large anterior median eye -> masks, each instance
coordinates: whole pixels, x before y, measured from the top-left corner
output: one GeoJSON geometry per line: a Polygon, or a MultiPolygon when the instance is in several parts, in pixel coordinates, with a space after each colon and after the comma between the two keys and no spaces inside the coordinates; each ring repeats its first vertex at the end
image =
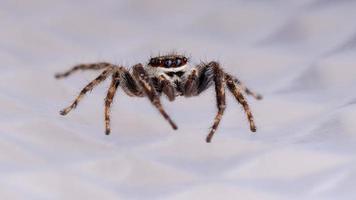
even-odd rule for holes
{"type": "Polygon", "coordinates": [[[172,60],[168,59],[167,60],[166,59],[164,63],[165,67],[169,68],[170,66],[171,68],[172,63],[173,64],[172,60]]]}
{"type": "Polygon", "coordinates": [[[179,58],[178,57],[175,61],[175,65],[177,66],[181,66],[182,62],[183,61],[179,58]]]}

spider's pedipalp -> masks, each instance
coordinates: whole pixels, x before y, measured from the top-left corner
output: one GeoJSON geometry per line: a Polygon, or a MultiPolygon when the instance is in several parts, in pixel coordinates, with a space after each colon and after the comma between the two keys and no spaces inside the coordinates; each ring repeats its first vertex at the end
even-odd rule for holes
{"type": "Polygon", "coordinates": [[[110,67],[110,68],[103,71],[97,78],[92,81],[82,89],[80,93],[71,105],[60,111],[61,116],[62,115],[65,115],[69,113],[72,109],[76,108],[76,107],[80,101],[85,95],[87,92],[91,90],[96,86],[103,81],[112,73],[113,67],[110,67]]]}
{"type": "Polygon", "coordinates": [[[117,71],[115,72],[114,72],[112,76],[112,80],[105,99],[105,131],[106,135],[109,135],[111,131],[110,126],[110,110],[115,94],[120,83],[119,76],[119,72],[117,71]]]}
{"type": "Polygon", "coordinates": [[[230,91],[234,96],[236,99],[243,107],[247,116],[248,120],[250,124],[250,129],[252,132],[256,132],[256,127],[255,125],[253,116],[249,106],[245,98],[241,92],[241,90],[238,85],[234,80],[232,76],[228,74],[225,74],[226,82],[227,86],[230,91]]]}
{"type": "Polygon", "coordinates": [[[75,66],[69,70],[65,72],[61,73],[59,73],[55,74],[55,78],[59,79],[60,78],[64,78],[79,70],[97,70],[104,69],[109,67],[113,67],[115,66],[109,63],[104,62],[100,62],[100,63],[81,64],[75,66]]]}
{"type": "Polygon", "coordinates": [[[197,91],[197,81],[198,77],[197,70],[195,69],[193,69],[191,73],[188,77],[184,85],[184,94],[187,98],[188,97],[196,95],[197,91]]]}
{"type": "Polygon", "coordinates": [[[164,77],[166,76],[161,75],[159,78],[160,87],[162,88],[162,92],[168,97],[169,101],[174,101],[175,99],[175,90],[170,81],[169,81],[164,77]]]}
{"type": "Polygon", "coordinates": [[[150,81],[148,75],[141,64],[138,64],[133,67],[133,74],[143,89],[143,90],[153,105],[158,109],[161,114],[169,123],[174,130],[176,130],[178,127],[176,125],[165,111],[163,108],[159,98],[156,92],[155,88],[150,81]]]}

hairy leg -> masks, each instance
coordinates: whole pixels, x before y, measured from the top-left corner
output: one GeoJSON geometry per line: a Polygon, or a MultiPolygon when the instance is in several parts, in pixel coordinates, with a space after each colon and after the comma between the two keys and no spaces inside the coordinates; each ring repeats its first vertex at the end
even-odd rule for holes
{"type": "Polygon", "coordinates": [[[216,95],[217,104],[218,112],[216,116],[215,117],[213,125],[206,139],[206,142],[210,143],[213,136],[216,131],[224,113],[226,107],[225,96],[225,87],[224,74],[222,70],[217,62],[211,62],[206,66],[212,68],[214,73],[214,79],[216,95]]]}
{"type": "Polygon", "coordinates": [[[193,69],[191,73],[188,77],[184,85],[184,94],[187,98],[188,97],[196,95],[197,91],[197,83],[198,77],[197,70],[195,69],[193,69]]]}
{"type": "Polygon", "coordinates": [[[107,69],[103,72],[95,79],[86,86],[85,86],[77,97],[71,105],[64,109],[60,111],[61,116],[62,115],[66,115],[68,113],[77,106],[80,101],[85,95],[87,92],[91,90],[96,86],[107,78],[112,72],[113,68],[111,67],[108,69],[107,69]]]}
{"type": "Polygon", "coordinates": [[[198,71],[197,88],[197,95],[201,93],[207,89],[213,84],[214,80],[215,73],[213,68],[211,67],[206,67],[208,66],[204,63],[197,66],[198,71]]]}
{"type": "Polygon", "coordinates": [[[246,94],[250,95],[255,98],[255,99],[260,100],[263,98],[262,95],[259,94],[252,91],[248,88],[239,80],[235,77],[227,73],[225,73],[225,76],[231,77],[229,78],[232,79],[237,85],[239,87],[244,91],[245,91],[246,94]]]}
{"type": "Polygon", "coordinates": [[[176,124],[172,121],[168,114],[167,114],[163,108],[159,98],[154,87],[150,81],[148,76],[142,65],[143,64],[138,64],[133,67],[133,74],[143,89],[143,90],[151,102],[159,111],[163,117],[167,120],[174,130],[178,129],[177,128],[176,124]]]}
{"type": "Polygon", "coordinates": [[[174,88],[168,80],[162,75],[159,78],[159,84],[162,89],[162,92],[168,97],[169,101],[174,101],[175,99],[175,92],[174,88]]]}
{"type": "Polygon", "coordinates": [[[130,73],[128,70],[122,67],[119,68],[120,78],[120,85],[122,89],[128,96],[132,96],[143,97],[144,95],[144,94],[141,88],[138,83],[130,73]]]}
{"type": "Polygon", "coordinates": [[[112,76],[112,80],[105,99],[105,130],[106,135],[109,135],[111,130],[110,129],[110,110],[115,94],[120,83],[119,76],[119,72],[115,72],[112,76]]]}
{"type": "Polygon", "coordinates": [[[66,72],[60,73],[55,74],[55,78],[64,78],[79,70],[97,70],[104,69],[110,67],[114,67],[114,65],[109,63],[103,62],[99,63],[83,64],[81,64],[77,65],[72,68],[66,72]]]}
{"type": "Polygon", "coordinates": [[[230,91],[235,97],[238,102],[242,105],[245,111],[250,124],[250,129],[252,132],[256,132],[256,127],[255,125],[253,116],[248,104],[245,98],[241,92],[241,88],[238,87],[238,85],[230,75],[225,75],[227,86],[230,91]]]}

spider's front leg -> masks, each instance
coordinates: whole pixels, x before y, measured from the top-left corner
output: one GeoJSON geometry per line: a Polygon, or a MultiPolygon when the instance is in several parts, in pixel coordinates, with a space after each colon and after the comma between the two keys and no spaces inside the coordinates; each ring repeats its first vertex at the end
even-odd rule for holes
{"type": "Polygon", "coordinates": [[[167,114],[163,108],[158,95],[154,87],[149,78],[147,73],[143,67],[142,64],[138,64],[133,67],[133,74],[136,79],[151,102],[159,111],[163,117],[167,120],[174,130],[178,129],[177,128],[176,124],[172,121],[168,114],[167,114]]]}

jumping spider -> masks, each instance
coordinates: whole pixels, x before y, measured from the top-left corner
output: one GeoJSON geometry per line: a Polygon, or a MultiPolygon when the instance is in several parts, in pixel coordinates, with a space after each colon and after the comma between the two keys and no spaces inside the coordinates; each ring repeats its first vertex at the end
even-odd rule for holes
{"type": "Polygon", "coordinates": [[[78,70],[104,70],[99,76],[82,89],[79,95],[70,106],[60,111],[60,115],[65,115],[75,108],[86,93],[102,82],[111,74],[112,80],[105,99],[105,120],[106,134],[110,134],[110,117],[109,113],[112,102],[117,89],[119,85],[128,96],[147,97],[169,123],[174,130],[178,129],[176,125],[162,107],[160,100],[162,94],[166,95],[170,101],[174,101],[176,97],[181,96],[188,97],[197,96],[207,89],[214,83],[215,87],[217,105],[218,111],[213,124],[207,137],[205,142],[210,142],[220,122],[226,106],[225,101],[225,83],[229,90],[243,107],[246,113],[252,133],[256,131],[253,117],[248,104],[242,93],[243,91],[257,99],[262,99],[261,95],[254,93],[246,87],[235,77],[223,71],[218,62],[213,61],[208,63],[202,63],[194,67],[190,66],[188,58],[182,55],[170,54],[151,58],[146,65],[140,63],[133,66],[130,72],[124,67],[104,62],[88,64],[82,64],[75,66],[67,72],[55,74],[55,78],[61,78],[66,77],[78,70]]]}

